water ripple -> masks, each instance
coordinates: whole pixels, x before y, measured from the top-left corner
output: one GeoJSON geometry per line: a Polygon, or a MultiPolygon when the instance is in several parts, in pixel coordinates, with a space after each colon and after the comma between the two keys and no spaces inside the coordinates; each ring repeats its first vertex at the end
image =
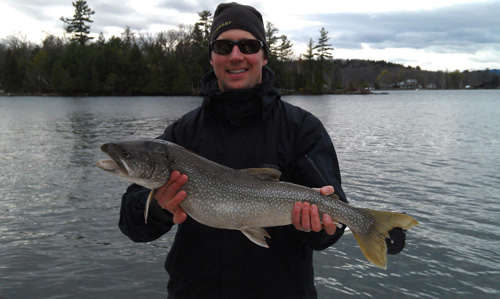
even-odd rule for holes
{"type": "MultiPolygon", "coordinates": [[[[357,206],[406,212],[416,217],[421,225],[408,232],[406,248],[401,254],[389,257],[387,271],[372,267],[364,258],[352,235],[346,234],[336,245],[314,254],[315,282],[320,298],[345,297],[386,298],[459,298],[500,296],[498,282],[500,275],[500,231],[498,227],[500,170],[500,97],[498,91],[434,91],[430,92],[397,92],[386,95],[352,96],[286,97],[285,100],[301,106],[317,115],[324,124],[336,147],[343,176],[343,187],[351,203],[357,206]]],[[[173,241],[174,231],[152,243],[135,244],[120,233],[117,227],[120,196],[128,184],[99,172],[93,164],[102,157],[98,146],[110,140],[155,137],[163,132],[166,125],[200,104],[200,98],[133,98],[63,98],[12,97],[0,99],[0,170],[0,296],[32,298],[65,298],[82,297],[105,298],[120,296],[131,297],[165,298],[167,276],[163,268],[164,259],[173,241]]]]}

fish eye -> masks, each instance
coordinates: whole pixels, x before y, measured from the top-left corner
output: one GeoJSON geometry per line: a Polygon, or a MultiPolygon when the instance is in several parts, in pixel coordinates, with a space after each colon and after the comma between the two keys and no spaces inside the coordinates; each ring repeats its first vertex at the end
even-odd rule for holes
{"type": "Polygon", "coordinates": [[[126,158],[124,159],[128,159],[132,156],[131,155],[127,150],[123,149],[121,152],[122,157],[126,158]]]}

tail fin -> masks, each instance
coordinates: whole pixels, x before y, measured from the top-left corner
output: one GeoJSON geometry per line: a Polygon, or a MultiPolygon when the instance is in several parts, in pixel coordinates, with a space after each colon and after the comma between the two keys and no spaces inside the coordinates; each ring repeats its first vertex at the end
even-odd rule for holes
{"type": "Polygon", "coordinates": [[[384,238],[389,238],[389,231],[397,227],[407,230],[419,224],[414,218],[408,215],[400,213],[373,210],[369,209],[362,209],[373,217],[374,223],[371,230],[366,234],[360,234],[353,231],[353,234],[359,245],[361,250],[367,259],[368,261],[381,268],[386,269],[387,259],[387,246],[384,238]]]}

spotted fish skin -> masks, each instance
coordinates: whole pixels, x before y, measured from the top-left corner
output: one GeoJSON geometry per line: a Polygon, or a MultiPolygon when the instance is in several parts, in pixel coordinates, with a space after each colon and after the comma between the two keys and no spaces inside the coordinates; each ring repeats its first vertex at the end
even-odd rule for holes
{"type": "Polygon", "coordinates": [[[386,268],[386,247],[385,238],[389,236],[387,232],[397,226],[407,230],[419,223],[409,215],[354,207],[339,200],[336,195],[324,196],[313,189],[290,183],[279,181],[280,172],[270,169],[253,169],[237,170],[215,163],[171,142],[155,139],[148,139],[102,144],[101,149],[110,156],[112,160],[101,160],[96,163],[101,169],[120,177],[136,183],[152,190],[146,209],[146,220],[148,207],[155,190],[167,182],[171,173],[177,171],[187,175],[189,179],[182,189],[188,194],[180,205],[189,216],[201,223],[215,228],[239,230],[255,243],[261,246],[268,247],[265,237],[269,237],[264,228],[291,224],[292,208],[297,201],[306,202],[318,206],[320,215],[327,214],[337,221],[346,225],[351,229],[367,259],[379,267],[386,268]]]}

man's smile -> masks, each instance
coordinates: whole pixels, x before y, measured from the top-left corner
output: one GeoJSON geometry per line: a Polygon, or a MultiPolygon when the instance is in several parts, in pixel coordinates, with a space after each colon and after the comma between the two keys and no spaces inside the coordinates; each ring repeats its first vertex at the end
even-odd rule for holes
{"type": "Polygon", "coordinates": [[[240,74],[245,72],[249,69],[239,69],[237,70],[228,70],[228,73],[233,74],[240,74]]]}

